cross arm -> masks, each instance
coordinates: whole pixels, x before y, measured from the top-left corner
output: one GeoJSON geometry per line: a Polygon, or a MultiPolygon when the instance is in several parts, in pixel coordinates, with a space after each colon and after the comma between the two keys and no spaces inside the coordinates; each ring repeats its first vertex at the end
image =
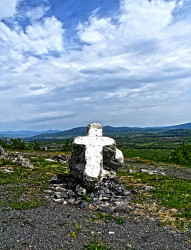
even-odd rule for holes
{"type": "Polygon", "coordinates": [[[83,136],[79,136],[75,138],[73,142],[74,144],[85,145],[87,144],[87,140],[86,136],[81,137],[83,136]]]}
{"type": "Polygon", "coordinates": [[[102,137],[102,141],[104,146],[116,145],[115,144],[115,140],[111,138],[107,137],[102,137]]]}

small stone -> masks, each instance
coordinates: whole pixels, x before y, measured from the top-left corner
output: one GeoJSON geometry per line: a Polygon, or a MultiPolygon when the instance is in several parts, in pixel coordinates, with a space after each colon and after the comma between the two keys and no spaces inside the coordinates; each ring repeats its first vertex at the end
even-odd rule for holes
{"type": "Polygon", "coordinates": [[[111,197],[109,200],[109,202],[113,202],[115,200],[114,197],[111,197]]]}
{"type": "Polygon", "coordinates": [[[109,235],[114,235],[115,233],[116,232],[109,231],[109,235]]]}
{"type": "Polygon", "coordinates": [[[96,207],[92,204],[91,203],[88,207],[89,209],[94,210],[95,208],[96,207]]]}
{"type": "Polygon", "coordinates": [[[79,185],[77,185],[76,188],[77,193],[80,197],[81,196],[84,194],[86,194],[86,189],[82,187],[79,185]]]}
{"type": "Polygon", "coordinates": [[[60,198],[68,198],[68,196],[67,191],[65,192],[61,192],[60,196],[62,197],[60,198]]]}
{"type": "Polygon", "coordinates": [[[103,198],[102,196],[102,201],[106,201],[110,199],[109,198],[105,196],[103,198]]]}
{"type": "Polygon", "coordinates": [[[144,173],[148,173],[149,171],[146,169],[141,169],[140,172],[144,173]]]}
{"type": "Polygon", "coordinates": [[[50,182],[50,184],[61,184],[62,182],[62,180],[58,179],[52,179],[50,182]]]}
{"type": "Polygon", "coordinates": [[[144,190],[145,189],[147,191],[153,190],[155,188],[152,186],[145,186],[144,190]]]}
{"type": "Polygon", "coordinates": [[[56,186],[56,191],[61,192],[67,191],[66,190],[66,189],[62,187],[58,186],[56,186]]]}
{"type": "Polygon", "coordinates": [[[98,200],[93,202],[98,205],[103,203],[101,202],[103,201],[98,200]]]}
{"type": "Polygon", "coordinates": [[[88,208],[89,205],[88,202],[83,202],[82,204],[81,202],[80,208],[84,209],[88,208]]]}
{"type": "Polygon", "coordinates": [[[67,202],[70,204],[74,204],[75,202],[75,198],[70,198],[72,199],[68,199],[67,202]]]}
{"type": "Polygon", "coordinates": [[[57,162],[55,160],[51,159],[45,159],[45,161],[50,162],[57,162]]]}
{"type": "Polygon", "coordinates": [[[130,192],[125,190],[124,190],[122,194],[122,195],[126,196],[130,194],[130,192]]]}
{"type": "Polygon", "coordinates": [[[79,205],[81,202],[81,200],[75,200],[74,204],[77,205],[79,205]]]}
{"type": "Polygon", "coordinates": [[[75,194],[72,190],[68,190],[68,194],[69,198],[71,198],[75,196],[75,194]]]}
{"type": "Polygon", "coordinates": [[[98,210],[102,212],[107,213],[109,212],[109,208],[106,206],[102,206],[98,207],[98,210]]]}
{"type": "Polygon", "coordinates": [[[57,203],[63,203],[63,199],[55,199],[53,200],[57,203]]]}
{"type": "Polygon", "coordinates": [[[55,188],[58,187],[63,187],[63,183],[54,183],[53,185],[55,188]]]}
{"type": "Polygon", "coordinates": [[[106,189],[105,192],[105,194],[110,194],[112,192],[108,189],[106,189]]]}
{"type": "Polygon", "coordinates": [[[120,206],[121,205],[121,201],[116,201],[112,203],[116,205],[116,206],[120,206]]]}
{"type": "Polygon", "coordinates": [[[122,206],[121,207],[117,207],[115,208],[115,212],[126,212],[127,210],[127,208],[122,206]]]}
{"type": "Polygon", "coordinates": [[[44,190],[44,193],[51,194],[52,194],[52,190],[44,190]]]}
{"type": "Polygon", "coordinates": [[[61,192],[55,192],[55,196],[54,197],[58,199],[61,199],[61,192]]]}
{"type": "Polygon", "coordinates": [[[158,174],[165,176],[167,175],[163,172],[161,172],[158,174]]]}

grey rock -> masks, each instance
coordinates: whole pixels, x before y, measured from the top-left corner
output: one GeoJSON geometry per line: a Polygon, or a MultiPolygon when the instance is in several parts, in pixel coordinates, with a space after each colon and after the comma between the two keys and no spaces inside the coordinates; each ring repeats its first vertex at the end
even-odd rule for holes
{"type": "Polygon", "coordinates": [[[117,207],[113,210],[116,212],[127,212],[127,207],[123,206],[118,206],[120,207],[117,207]]]}
{"type": "Polygon", "coordinates": [[[64,155],[55,155],[55,157],[54,155],[52,159],[56,162],[59,162],[63,164],[67,163],[68,161],[68,157],[64,155]]]}
{"type": "Polygon", "coordinates": [[[77,194],[81,196],[81,195],[86,194],[86,189],[82,187],[79,185],[78,186],[77,184],[76,189],[77,194]]]}
{"type": "Polygon", "coordinates": [[[71,198],[75,196],[75,194],[72,190],[68,190],[68,194],[69,198],[71,198]]]}
{"type": "Polygon", "coordinates": [[[61,192],[61,195],[60,193],[61,198],[68,198],[68,194],[66,193],[69,191],[64,191],[66,192],[61,192]]]}
{"type": "Polygon", "coordinates": [[[54,197],[58,199],[61,199],[61,192],[55,192],[55,196],[54,197]]]}
{"type": "Polygon", "coordinates": [[[126,196],[130,194],[130,192],[125,190],[124,190],[122,194],[122,195],[126,196]]]}
{"type": "Polygon", "coordinates": [[[88,208],[89,204],[88,202],[82,202],[80,206],[80,208],[84,209],[88,208]]]}
{"type": "Polygon", "coordinates": [[[44,193],[48,194],[52,194],[52,190],[44,190],[44,193]]]}
{"type": "Polygon", "coordinates": [[[51,181],[50,179],[50,184],[62,184],[62,180],[60,179],[52,179],[51,181]]]}
{"type": "Polygon", "coordinates": [[[56,199],[54,199],[54,202],[59,203],[63,203],[64,200],[60,198],[56,199]]]}
{"type": "Polygon", "coordinates": [[[103,201],[108,201],[110,199],[108,197],[104,196],[102,198],[103,201]]]}
{"type": "Polygon", "coordinates": [[[70,204],[75,204],[75,198],[71,198],[66,201],[70,204]]]}
{"type": "Polygon", "coordinates": [[[109,208],[106,206],[100,206],[99,205],[98,210],[102,212],[107,213],[109,212],[109,208]]]}
{"type": "Polygon", "coordinates": [[[61,192],[66,192],[67,190],[65,188],[58,186],[56,187],[56,191],[61,192]]]}

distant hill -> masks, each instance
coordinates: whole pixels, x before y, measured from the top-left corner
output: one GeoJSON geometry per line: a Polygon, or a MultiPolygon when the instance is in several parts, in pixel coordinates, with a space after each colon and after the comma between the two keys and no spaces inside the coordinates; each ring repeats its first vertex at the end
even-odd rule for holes
{"type": "Polygon", "coordinates": [[[61,132],[58,130],[49,130],[47,131],[37,131],[39,132],[35,131],[0,131],[0,138],[24,138],[31,137],[46,133],[50,134],[52,133],[61,132]]]}
{"type": "MultiPolygon", "coordinates": [[[[70,139],[79,136],[83,136],[87,134],[87,127],[79,127],[60,132],[54,133],[49,134],[49,133],[42,134],[35,136],[29,139],[49,140],[58,139],[56,140],[63,139],[70,139]]],[[[104,126],[103,128],[103,132],[104,136],[116,136],[128,134],[137,133],[144,133],[157,131],[160,129],[152,128],[148,128],[130,127],[120,127],[104,126]]]]}
{"type": "MultiPolygon", "coordinates": [[[[182,124],[178,125],[163,127],[147,127],[143,128],[137,127],[120,127],[104,126],[103,129],[103,134],[106,136],[118,137],[119,136],[124,136],[135,133],[147,133],[145,134],[154,133],[161,133],[168,136],[172,135],[176,136],[177,135],[190,135],[191,133],[191,123],[185,123],[187,124],[182,124]]],[[[87,127],[78,127],[63,131],[55,130],[42,131],[38,132],[34,131],[6,131],[0,132],[0,138],[2,137],[13,138],[21,138],[29,140],[39,139],[40,140],[50,140],[69,139],[73,138],[77,136],[83,136],[87,134],[87,127]]]]}
{"type": "Polygon", "coordinates": [[[179,129],[191,129],[191,123],[188,123],[184,124],[176,125],[167,127],[165,127],[169,129],[167,130],[171,130],[174,129],[172,130],[179,129]]]}
{"type": "MultiPolygon", "coordinates": [[[[175,134],[178,132],[175,130],[179,130],[178,134],[180,134],[184,130],[191,129],[191,123],[185,123],[187,124],[182,124],[173,126],[163,127],[147,127],[143,128],[137,127],[120,127],[104,126],[103,129],[103,134],[106,136],[112,136],[114,137],[119,136],[123,136],[134,133],[165,133],[165,131],[168,135],[167,131],[174,130],[171,134],[175,134]]],[[[64,131],[53,133],[46,133],[37,135],[31,138],[32,139],[46,140],[63,139],[69,139],[73,138],[77,136],[83,136],[87,134],[87,127],[79,127],[75,128],[64,131]]],[[[184,133],[188,134],[188,131],[184,131],[184,133]]]]}

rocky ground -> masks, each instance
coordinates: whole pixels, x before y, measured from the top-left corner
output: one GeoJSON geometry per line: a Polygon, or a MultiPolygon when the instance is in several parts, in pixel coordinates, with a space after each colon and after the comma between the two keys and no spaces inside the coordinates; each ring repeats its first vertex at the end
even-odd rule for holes
{"type": "Polygon", "coordinates": [[[145,160],[142,160],[138,158],[134,158],[136,159],[126,159],[125,162],[126,163],[122,169],[120,170],[131,173],[139,172],[143,172],[151,174],[157,174],[166,176],[173,177],[185,180],[191,180],[191,168],[181,166],[170,164],[162,163],[158,163],[145,160]]]}
{"type": "MultiPolygon", "coordinates": [[[[24,211],[1,211],[0,220],[0,225],[1,229],[0,240],[1,249],[77,249],[84,249],[84,245],[91,241],[93,239],[104,242],[109,247],[112,249],[169,249],[176,250],[191,249],[190,243],[190,234],[175,230],[171,226],[161,227],[158,218],[156,217],[145,218],[140,216],[131,215],[128,213],[120,214],[121,218],[125,218],[123,224],[119,224],[114,220],[110,220],[106,221],[101,219],[96,219],[97,217],[94,211],[90,210],[78,209],[74,206],[68,205],[56,205],[54,206],[46,206],[24,211]]],[[[115,216],[119,216],[117,213],[115,216]]]]}
{"type": "MultiPolygon", "coordinates": [[[[53,199],[47,199],[47,204],[36,209],[22,210],[0,210],[0,249],[49,249],[53,250],[68,249],[85,249],[85,246],[93,240],[96,240],[111,249],[170,249],[174,250],[191,249],[191,235],[190,231],[182,231],[170,225],[161,225],[160,209],[155,203],[142,205],[133,202],[134,194],[136,197],[136,189],[133,189],[130,193],[125,195],[128,197],[125,209],[117,209],[109,210],[109,213],[105,213],[97,206],[82,206],[68,202],[57,202],[53,199]]],[[[142,161],[138,159],[126,159],[125,167],[120,170],[128,173],[137,172],[147,172],[148,174],[165,175],[187,180],[191,180],[191,169],[172,165],[142,161]]],[[[51,192],[55,192],[55,187],[59,192],[59,183],[58,186],[55,185],[51,192]]],[[[50,195],[45,192],[45,196],[50,195]]],[[[111,194],[107,195],[110,199],[111,194]]],[[[103,250],[108,248],[99,248],[103,250]]],[[[60,195],[60,192],[55,195],[60,195]]],[[[108,200],[103,202],[108,203],[108,200]]]]}

